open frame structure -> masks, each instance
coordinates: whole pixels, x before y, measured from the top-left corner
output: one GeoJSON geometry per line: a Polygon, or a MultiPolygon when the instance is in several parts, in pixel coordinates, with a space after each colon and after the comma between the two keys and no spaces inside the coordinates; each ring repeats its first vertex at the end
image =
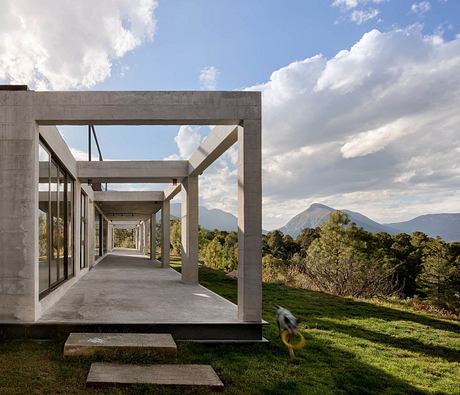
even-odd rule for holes
{"type": "Polygon", "coordinates": [[[96,264],[112,249],[112,229],[136,221],[137,247],[145,252],[149,243],[151,259],[155,259],[155,214],[161,210],[161,266],[169,267],[170,200],[181,191],[182,283],[198,284],[198,179],[201,173],[232,145],[238,141],[238,297],[237,320],[242,323],[261,324],[261,97],[260,92],[144,91],[37,92],[13,87],[2,87],[0,96],[0,324],[33,324],[96,264]],[[76,161],[57,130],[56,125],[216,125],[189,160],[173,161],[76,161]],[[43,204],[49,211],[56,210],[46,232],[60,232],[55,245],[48,246],[48,253],[55,256],[52,274],[42,280],[39,268],[42,250],[40,211],[43,204]],[[163,191],[130,192],[94,191],[90,183],[168,183],[169,187],[163,191]],[[106,240],[100,240],[97,229],[103,229],[106,240]]]}

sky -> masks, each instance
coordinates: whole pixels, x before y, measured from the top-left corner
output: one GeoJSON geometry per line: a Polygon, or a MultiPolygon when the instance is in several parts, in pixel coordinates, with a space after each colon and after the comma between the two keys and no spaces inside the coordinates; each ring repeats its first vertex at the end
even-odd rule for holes
{"type": "MultiPolygon", "coordinates": [[[[460,0],[285,0],[102,0],[94,1],[0,0],[0,83],[23,83],[36,90],[261,90],[263,106],[263,228],[269,230],[283,226],[290,218],[315,202],[359,212],[381,222],[403,221],[425,213],[460,212],[460,0]]],[[[97,126],[97,132],[104,159],[187,159],[209,132],[209,126],[169,126],[119,127],[97,126]]],[[[237,206],[236,159],[237,147],[233,147],[200,177],[200,205],[235,213],[237,206]]],[[[86,127],[69,127],[59,128],[77,159],[87,159],[86,127]]],[[[110,185],[114,189],[155,189],[159,186],[145,185],[110,185]]]]}

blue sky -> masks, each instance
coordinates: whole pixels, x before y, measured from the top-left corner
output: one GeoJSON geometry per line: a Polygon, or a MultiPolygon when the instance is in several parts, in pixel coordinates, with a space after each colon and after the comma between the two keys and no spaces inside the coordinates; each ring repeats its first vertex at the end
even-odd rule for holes
{"type": "MultiPolygon", "coordinates": [[[[378,4],[380,15],[367,23],[357,24],[349,19],[350,11],[336,6],[330,1],[305,0],[280,2],[272,0],[169,0],[160,2],[155,14],[156,20],[156,32],[153,40],[145,43],[114,63],[112,76],[90,88],[100,90],[192,90],[202,88],[199,78],[200,72],[205,67],[214,66],[220,71],[215,85],[217,90],[231,90],[240,89],[267,81],[273,71],[290,63],[321,53],[330,58],[342,49],[350,47],[373,27],[384,31],[417,23],[424,23],[423,31],[429,34],[444,26],[445,38],[452,39],[459,30],[457,25],[460,19],[451,17],[460,14],[460,1],[431,1],[431,10],[423,14],[412,12],[411,5],[418,2],[401,0],[385,1],[378,4]],[[452,24],[452,31],[446,28],[452,24]]],[[[164,127],[97,127],[104,156],[115,159],[161,159],[178,152],[174,140],[178,127],[164,127]],[[126,133],[135,133],[136,138],[126,142],[126,133]]],[[[87,150],[86,136],[81,136],[81,128],[71,128],[65,137],[70,145],[83,151],[87,150]]]]}
{"type": "MultiPolygon", "coordinates": [[[[0,15],[0,82],[28,83],[33,89],[162,90],[214,89],[220,90],[257,89],[263,92],[264,118],[264,228],[280,227],[293,215],[317,201],[339,208],[354,209],[381,221],[403,220],[428,212],[460,211],[458,193],[460,182],[458,118],[454,110],[460,96],[459,66],[460,1],[454,0],[304,0],[283,2],[268,0],[114,0],[63,2],[58,6],[50,0],[40,0],[33,3],[20,0],[2,3],[3,11],[0,15]]],[[[98,127],[97,131],[104,157],[111,159],[155,159],[187,157],[208,132],[208,128],[150,127],[98,127]]],[[[202,204],[232,212],[236,211],[235,150],[231,150],[201,178],[202,204]]],[[[61,127],[64,137],[78,157],[87,151],[86,128],[61,127]]]]}

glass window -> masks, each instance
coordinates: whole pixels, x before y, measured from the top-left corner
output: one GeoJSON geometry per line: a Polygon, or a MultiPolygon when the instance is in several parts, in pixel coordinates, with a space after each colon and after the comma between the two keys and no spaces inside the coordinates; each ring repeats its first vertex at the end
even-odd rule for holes
{"type": "Polygon", "coordinates": [[[46,149],[40,144],[39,147],[39,202],[38,219],[39,251],[39,292],[42,292],[49,287],[49,248],[48,244],[49,240],[50,202],[50,156],[46,149]]]}
{"type": "Polygon", "coordinates": [[[80,238],[80,268],[84,268],[87,267],[86,252],[86,241],[87,219],[87,197],[81,192],[81,197],[80,208],[81,215],[80,238]]]}
{"type": "Polygon", "coordinates": [[[66,278],[64,258],[66,254],[66,243],[65,224],[66,220],[65,213],[65,196],[67,185],[65,177],[63,173],[59,170],[58,177],[59,175],[58,196],[59,203],[58,206],[58,225],[57,229],[58,235],[58,279],[61,281],[66,278]]]}
{"type": "Polygon", "coordinates": [[[58,237],[59,233],[58,228],[58,169],[54,162],[50,162],[50,193],[51,215],[51,229],[50,233],[51,237],[51,244],[50,249],[51,253],[50,262],[50,286],[56,283],[58,279],[58,271],[59,249],[58,237]]]}
{"type": "Polygon", "coordinates": [[[73,182],[69,174],[54,161],[53,156],[40,141],[39,148],[39,187],[38,233],[39,257],[39,286],[40,298],[47,291],[56,286],[61,282],[74,275],[73,242],[74,238],[73,231],[73,182]]]}
{"type": "Polygon", "coordinates": [[[73,277],[74,273],[73,245],[73,239],[74,241],[73,232],[73,207],[74,209],[73,200],[73,181],[68,177],[67,184],[67,199],[66,203],[67,213],[66,211],[67,219],[67,233],[66,237],[67,241],[67,278],[73,277]]]}

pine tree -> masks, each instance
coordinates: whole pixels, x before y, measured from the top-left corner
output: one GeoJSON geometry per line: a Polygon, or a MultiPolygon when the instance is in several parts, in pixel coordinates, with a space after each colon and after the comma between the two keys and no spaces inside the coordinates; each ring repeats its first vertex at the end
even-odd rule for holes
{"type": "Polygon", "coordinates": [[[439,236],[435,239],[432,239],[427,242],[422,259],[422,270],[417,279],[417,283],[419,290],[438,305],[447,306],[454,302],[456,290],[455,288],[458,284],[458,275],[459,269],[449,251],[449,246],[439,236]]]}

